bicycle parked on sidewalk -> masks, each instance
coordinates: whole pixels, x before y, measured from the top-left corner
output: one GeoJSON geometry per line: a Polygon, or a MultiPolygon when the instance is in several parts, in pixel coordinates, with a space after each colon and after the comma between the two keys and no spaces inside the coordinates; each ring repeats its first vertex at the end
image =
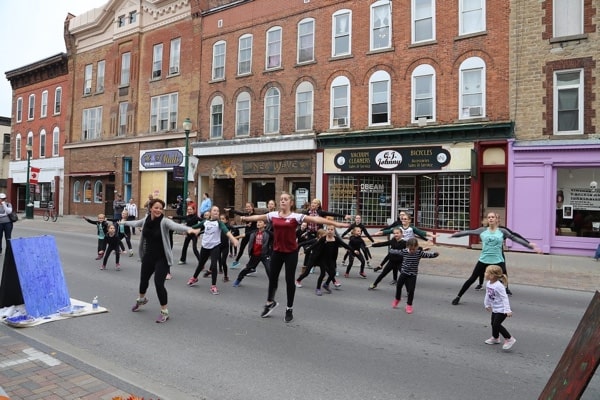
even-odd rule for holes
{"type": "Polygon", "coordinates": [[[50,219],[54,222],[56,222],[58,218],[58,215],[56,210],[55,210],[53,202],[49,202],[47,208],[44,213],[43,217],[44,221],[48,221],[50,219]]]}

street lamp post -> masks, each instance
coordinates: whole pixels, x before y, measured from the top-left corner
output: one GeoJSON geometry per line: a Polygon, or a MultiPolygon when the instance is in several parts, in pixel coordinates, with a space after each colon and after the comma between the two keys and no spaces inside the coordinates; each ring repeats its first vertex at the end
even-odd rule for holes
{"type": "Polygon", "coordinates": [[[183,128],[185,132],[185,143],[184,166],[183,192],[184,202],[185,202],[188,196],[188,179],[189,157],[188,153],[189,141],[189,135],[192,127],[192,123],[190,119],[186,118],[183,123],[183,128]]]}
{"type": "Polygon", "coordinates": [[[31,159],[32,145],[28,143],[26,146],[27,156],[27,173],[26,182],[25,205],[25,219],[33,219],[33,204],[30,198],[30,163],[31,159]]]}

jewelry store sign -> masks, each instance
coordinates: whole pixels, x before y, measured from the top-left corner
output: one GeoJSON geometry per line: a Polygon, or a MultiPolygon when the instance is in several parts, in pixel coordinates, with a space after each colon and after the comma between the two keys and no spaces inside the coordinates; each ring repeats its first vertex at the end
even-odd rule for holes
{"type": "Polygon", "coordinates": [[[336,167],[342,171],[350,172],[355,171],[385,171],[438,170],[450,163],[451,156],[449,151],[439,146],[433,146],[431,147],[421,147],[399,148],[364,150],[345,150],[340,152],[334,156],[334,163],[336,167]]]}

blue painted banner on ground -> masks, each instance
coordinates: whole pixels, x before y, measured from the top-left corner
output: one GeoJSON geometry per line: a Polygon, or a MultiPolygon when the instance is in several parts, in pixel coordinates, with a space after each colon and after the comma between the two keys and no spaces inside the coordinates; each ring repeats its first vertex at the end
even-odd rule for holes
{"type": "Polygon", "coordinates": [[[60,309],[70,305],[70,298],[55,240],[53,236],[39,236],[41,237],[15,238],[11,240],[13,256],[19,278],[25,306],[28,315],[36,318],[50,315],[56,313],[60,309]]]}

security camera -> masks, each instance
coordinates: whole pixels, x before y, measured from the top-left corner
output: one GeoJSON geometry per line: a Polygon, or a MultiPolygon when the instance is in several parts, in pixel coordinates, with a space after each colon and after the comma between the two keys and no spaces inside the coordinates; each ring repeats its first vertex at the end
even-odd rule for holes
{"type": "Polygon", "coordinates": [[[591,181],[590,184],[590,189],[594,191],[597,189],[598,185],[599,184],[595,181],[591,181]]]}

